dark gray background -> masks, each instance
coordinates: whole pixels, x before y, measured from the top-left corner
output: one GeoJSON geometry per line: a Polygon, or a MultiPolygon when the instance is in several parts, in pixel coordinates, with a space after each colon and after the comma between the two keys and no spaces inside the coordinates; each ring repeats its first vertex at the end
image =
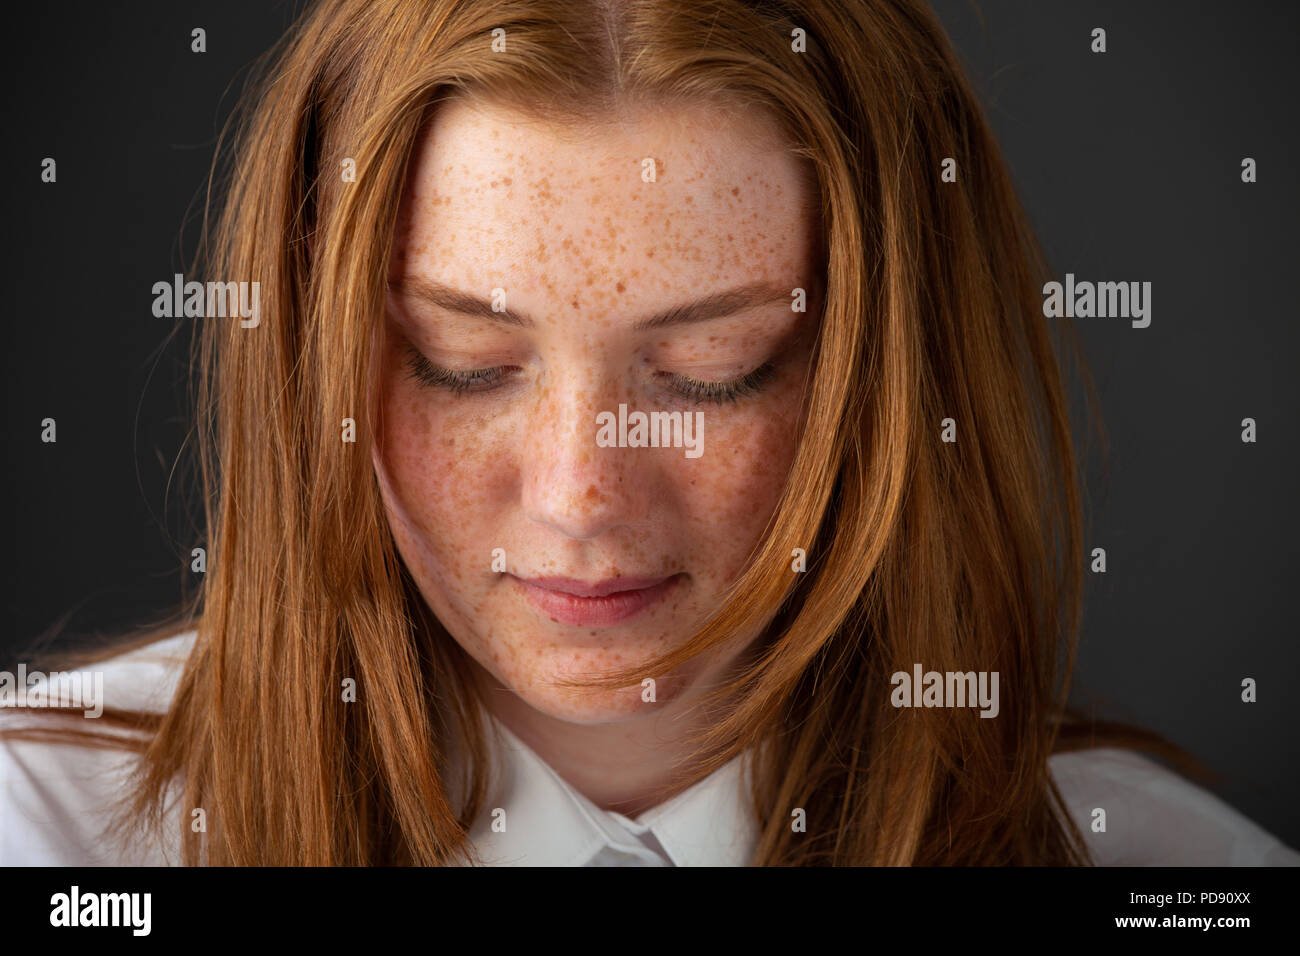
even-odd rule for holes
{"type": "MultiPolygon", "coordinates": [[[[1089,710],[1161,731],[1223,775],[1213,790],[1294,846],[1300,844],[1300,764],[1290,684],[1298,675],[1296,612],[1288,600],[1300,526],[1294,502],[1297,318],[1291,294],[1298,254],[1295,113],[1297,4],[1281,3],[946,1],[935,4],[978,89],[1058,277],[1153,282],[1151,326],[1138,330],[1122,319],[1077,319],[1100,393],[1111,454],[1108,476],[1091,456],[1088,547],[1106,547],[1110,571],[1090,578],[1074,697],[1089,710]],[[1259,703],[1240,703],[1240,680],[1249,675],[1259,681],[1259,703]],[[1258,161],[1258,183],[1240,183],[1240,161],[1247,155],[1258,161]],[[1109,53],[1090,53],[1090,31],[1107,28],[1109,53]],[[1242,444],[1239,421],[1257,419],[1259,443],[1242,444]]],[[[59,624],[71,635],[102,633],[159,619],[178,596],[194,539],[181,488],[167,482],[185,429],[186,342],[163,343],[170,321],[151,316],[152,283],[188,269],[215,134],[233,102],[246,66],[285,29],[299,4],[222,0],[187,4],[153,0],[122,5],[50,3],[26,10],[27,23],[11,22],[4,66],[7,275],[9,349],[5,355],[9,572],[4,581],[3,658],[59,624]],[[58,184],[39,182],[40,160],[58,159],[58,184]],[[39,442],[39,421],[58,420],[58,443],[39,442]],[[207,29],[208,53],[191,54],[189,31],[207,29]]]]}

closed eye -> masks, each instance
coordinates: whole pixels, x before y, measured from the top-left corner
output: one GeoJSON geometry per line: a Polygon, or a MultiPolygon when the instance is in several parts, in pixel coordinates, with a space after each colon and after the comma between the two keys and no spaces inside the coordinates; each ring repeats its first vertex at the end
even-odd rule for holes
{"type": "Polygon", "coordinates": [[[424,387],[445,389],[457,394],[486,391],[500,384],[515,367],[503,366],[463,371],[451,370],[434,365],[421,353],[413,347],[408,350],[406,367],[413,378],[424,387]]]}
{"type": "MultiPolygon", "coordinates": [[[[775,377],[775,366],[773,362],[766,362],[745,375],[726,381],[701,380],[676,373],[660,372],[655,375],[682,398],[701,403],[721,404],[734,403],[761,392],[775,377]]],[[[447,369],[433,364],[417,349],[409,347],[406,366],[409,373],[422,387],[443,389],[458,395],[488,391],[503,383],[517,367],[513,366],[501,366],[463,371],[447,369]]]]}
{"type": "Polygon", "coordinates": [[[671,388],[683,397],[697,402],[719,404],[733,403],[758,393],[772,381],[775,371],[774,363],[767,362],[739,378],[721,382],[696,379],[675,373],[658,372],[658,377],[666,381],[671,388]]]}

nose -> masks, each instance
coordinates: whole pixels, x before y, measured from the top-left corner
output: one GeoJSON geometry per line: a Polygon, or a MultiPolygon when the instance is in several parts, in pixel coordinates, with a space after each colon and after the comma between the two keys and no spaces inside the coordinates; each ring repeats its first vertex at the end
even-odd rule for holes
{"type": "Polygon", "coordinates": [[[600,447],[597,442],[597,416],[604,411],[617,411],[616,390],[591,380],[569,379],[544,389],[529,419],[522,457],[522,504],[528,517],[575,539],[593,539],[619,526],[633,526],[647,518],[653,470],[644,448],[600,447]]]}

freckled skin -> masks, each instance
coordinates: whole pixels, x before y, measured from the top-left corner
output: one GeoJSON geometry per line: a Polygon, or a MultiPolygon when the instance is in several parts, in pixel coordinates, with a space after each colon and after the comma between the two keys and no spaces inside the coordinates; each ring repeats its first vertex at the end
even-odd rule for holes
{"type": "Polygon", "coordinates": [[[812,225],[799,204],[808,200],[797,163],[762,117],[701,107],[629,112],[614,126],[580,130],[543,123],[503,108],[457,100],[444,104],[416,151],[397,226],[390,280],[428,279],[486,299],[504,288],[507,307],[535,319],[535,328],[520,328],[446,311],[417,298],[390,293],[381,381],[383,422],[374,462],[398,548],[430,608],[483,670],[495,713],[596,799],[635,806],[635,788],[656,778],[666,739],[681,736],[680,710],[758,635],[740,635],[722,652],[657,681],[657,702],[643,703],[639,685],[615,691],[565,690],[552,682],[646,659],[684,641],[719,605],[773,511],[795,446],[815,312],[792,313],[789,298],[695,325],[636,331],[635,321],[706,295],[761,281],[785,290],[816,285],[812,225]],[[668,599],[624,623],[576,628],[549,619],[526,600],[516,580],[491,570],[493,548],[504,548],[509,573],[518,577],[563,576],[588,581],[683,574],[668,599]],[[681,448],[603,448],[596,445],[596,415],[624,404],[631,410],[703,412],[703,455],[688,459],[681,448]],[[771,361],[775,372],[762,390],[724,405],[700,401],[675,392],[665,374],[718,383],[744,375],[771,361]],[[413,345],[435,366],[455,371],[507,368],[499,384],[463,394],[418,383],[406,365],[413,345]],[[578,749],[609,758],[589,773],[564,762],[578,749]],[[619,748],[638,744],[638,772],[619,766],[619,748]],[[643,182],[641,159],[656,159],[657,182],[643,182]]]}

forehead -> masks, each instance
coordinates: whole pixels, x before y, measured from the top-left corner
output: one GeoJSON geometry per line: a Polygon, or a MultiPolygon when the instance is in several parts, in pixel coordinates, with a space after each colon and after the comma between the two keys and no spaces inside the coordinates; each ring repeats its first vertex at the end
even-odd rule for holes
{"type": "Polygon", "coordinates": [[[793,288],[810,265],[814,204],[804,162],[791,153],[775,122],[762,112],[705,104],[667,109],[633,108],[610,121],[578,126],[537,119],[503,106],[455,99],[441,104],[417,145],[399,219],[394,268],[399,273],[423,275],[482,294],[496,286],[511,287],[529,296],[560,296],[575,309],[604,304],[604,299],[706,291],[752,280],[789,281],[793,288]]]}

